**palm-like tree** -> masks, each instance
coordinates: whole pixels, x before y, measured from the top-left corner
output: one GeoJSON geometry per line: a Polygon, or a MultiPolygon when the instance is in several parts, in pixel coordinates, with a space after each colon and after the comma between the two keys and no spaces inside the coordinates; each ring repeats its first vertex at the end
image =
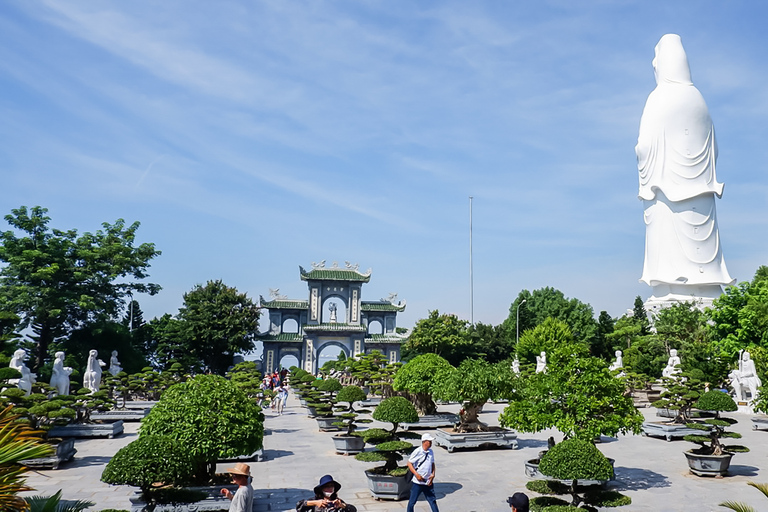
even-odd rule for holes
{"type": "Polygon", "coordinates": [[[94,505],[93,502],[81,500],[75,501],[61,501],[62,492],[60,489],[57,493],[50,497],[34,496],[26,499],[29,505],[29,512],[80,512],[94,505]]]}
{"type": "MultiPolygon", "coordinates": [[[[726,501],[718,505],[726,508],[733,510],[737,512],[756,512],[756,509],[746,504],[741,502],[730,501],[726,501]]],[[[761,492],[768,498],[768,484],[762,483],[748,482],[748,486],[749,485],[757,489],[761,492]]]]}
{"type": "Polygon", "coordinates": [[[16,422],[19,416],[12,412],[13,406],[8,406],[0,412],[0,510],[14,511],[26,511],[30,508],[25,500],[18,496],[19,492],[33,490],[26,485],[24,474],[27,469],[21,465],[20,461],[27,459],[44,457],[50,455],[53,450],[51,446],[43,443],[42,432],[36,431],[21,423],[16,422]]]}

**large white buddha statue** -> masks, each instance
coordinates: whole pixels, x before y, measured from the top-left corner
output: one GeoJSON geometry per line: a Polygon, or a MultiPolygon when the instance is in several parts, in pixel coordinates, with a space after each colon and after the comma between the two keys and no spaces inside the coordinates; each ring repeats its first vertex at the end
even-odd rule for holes
{"type": "Polygon", "coordinates": [[[733,283],[723,259],[716,215],[715,197],[722,197],[723,184],[717,182],[716,171],[717,147],[714,128],[707,106],[700,92],[693,84],[686,54],[678,35],[668,34],[662,37],[656,47],[653,64],[657,85],[648,97],[641,119],[636,150],[639,174],[639,199],[643,200],[646,231],[644,266],[641,281],[653,287],[653,294],[646,303],[646,309],[655,309],[679,301],[695,300],[706,306],[721,295],[723,286],[733,283]]]}

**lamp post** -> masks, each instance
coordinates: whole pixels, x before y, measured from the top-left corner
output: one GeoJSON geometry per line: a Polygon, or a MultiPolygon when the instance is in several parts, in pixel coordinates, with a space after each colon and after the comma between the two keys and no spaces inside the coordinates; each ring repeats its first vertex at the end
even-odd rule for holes
{"type": "Polygon", "coordinates": [[[516,348],[519,341],[519,312],[520,306],[522,306],[527,300],[528,299],[524,299],[518,304],[516,312],[516,348]]]}

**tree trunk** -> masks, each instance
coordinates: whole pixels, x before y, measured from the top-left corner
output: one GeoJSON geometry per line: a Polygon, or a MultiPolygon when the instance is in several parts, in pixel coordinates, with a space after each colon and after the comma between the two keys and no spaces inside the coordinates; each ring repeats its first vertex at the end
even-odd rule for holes
{"type": "Polygon", "coordinates": [[[479,403],[470,402],[464,406],[460,412],[460,423],[457,429],[458,433],[475,432],[480,432],[489,431],[488,425],[479,421],[478,415],[485,402],[479,403]]]}
{"type": "Polygon", "coordinates": [[[428,393],[417,393],[414,395],[412,395],[415,408],[420,416],[428,415],[432,415],[436,413],[437,409],[436,405],[432,399],[431,395],[428,393]]]}

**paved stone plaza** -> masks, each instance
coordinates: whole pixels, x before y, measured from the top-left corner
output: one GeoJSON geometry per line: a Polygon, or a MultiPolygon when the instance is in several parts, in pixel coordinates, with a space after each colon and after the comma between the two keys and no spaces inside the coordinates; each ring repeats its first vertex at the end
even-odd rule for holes
{"type": "MultiPolygon", "coordinates": [[[[719,479],[695,477],[689,474],[683,451],[695,445],[682,441],[671,442],[639,436],[604,439],[599,448],[608,456],[615,459],[616,479],[610,486],[632,497],[632,505],[612,510],[633,511],[725,511],[716,504],[728,499],[744,501],[760,510],[768,510],[768,501],[756,490],[746,485],[748,481],[768,481],[759,469],[765,465],[768,432],[751,430],[750,416],[733,414],[740,422],[732,429],[745,435],[738,443],[751,447],[751,452],[734,456],[729,477],[719,479]]],[[[308,418],[296,399],[291,395],[285,415],[277,417],[267,410],[266,427],[270,433],[264,440],[266,461],[251,464],[254,481],[256,511],[293,511],[297,500],[311,495],[312,489],[322,475],[330,473],[342,484],[341,497],[362,511],[403,511],[407,502],[376,501],[370,497],[363,469],[374,465],[334,454],[331,433],[319,433],[315,420],[308,418]]],[[[448,452],[441,448],[435,448],[437,468],[436,489],[441,512],[508,511],[504,498],[516,491],[525,491],[524,461],[536,457],[550,435],[560,438],[556,431],[546,431],[535,435],[520,434],[518,450],[497,449],[448,452]]],[[[62,488],[66,499],[88,499],[98,504],[91,511],[112,508],[129,509],[133,487],[109,486],[98,481],[104,466],[113,454],[136,437],[138,424],[127,424],[126,434],[112,440],[79,440],[76,445],[78,452],[75,460],[57,471],[32,472],[28,481],[41,494],[49,495],[62,488]]],[[[482,420],[495,425],[504,404],[487,404],[482,420]]],[[[421,512],[430,510],[422,498],[415,509],[421,512]]],[[[645,409],[644,413],[648,419],[655,419],[655,409],[645,409]]]]}

